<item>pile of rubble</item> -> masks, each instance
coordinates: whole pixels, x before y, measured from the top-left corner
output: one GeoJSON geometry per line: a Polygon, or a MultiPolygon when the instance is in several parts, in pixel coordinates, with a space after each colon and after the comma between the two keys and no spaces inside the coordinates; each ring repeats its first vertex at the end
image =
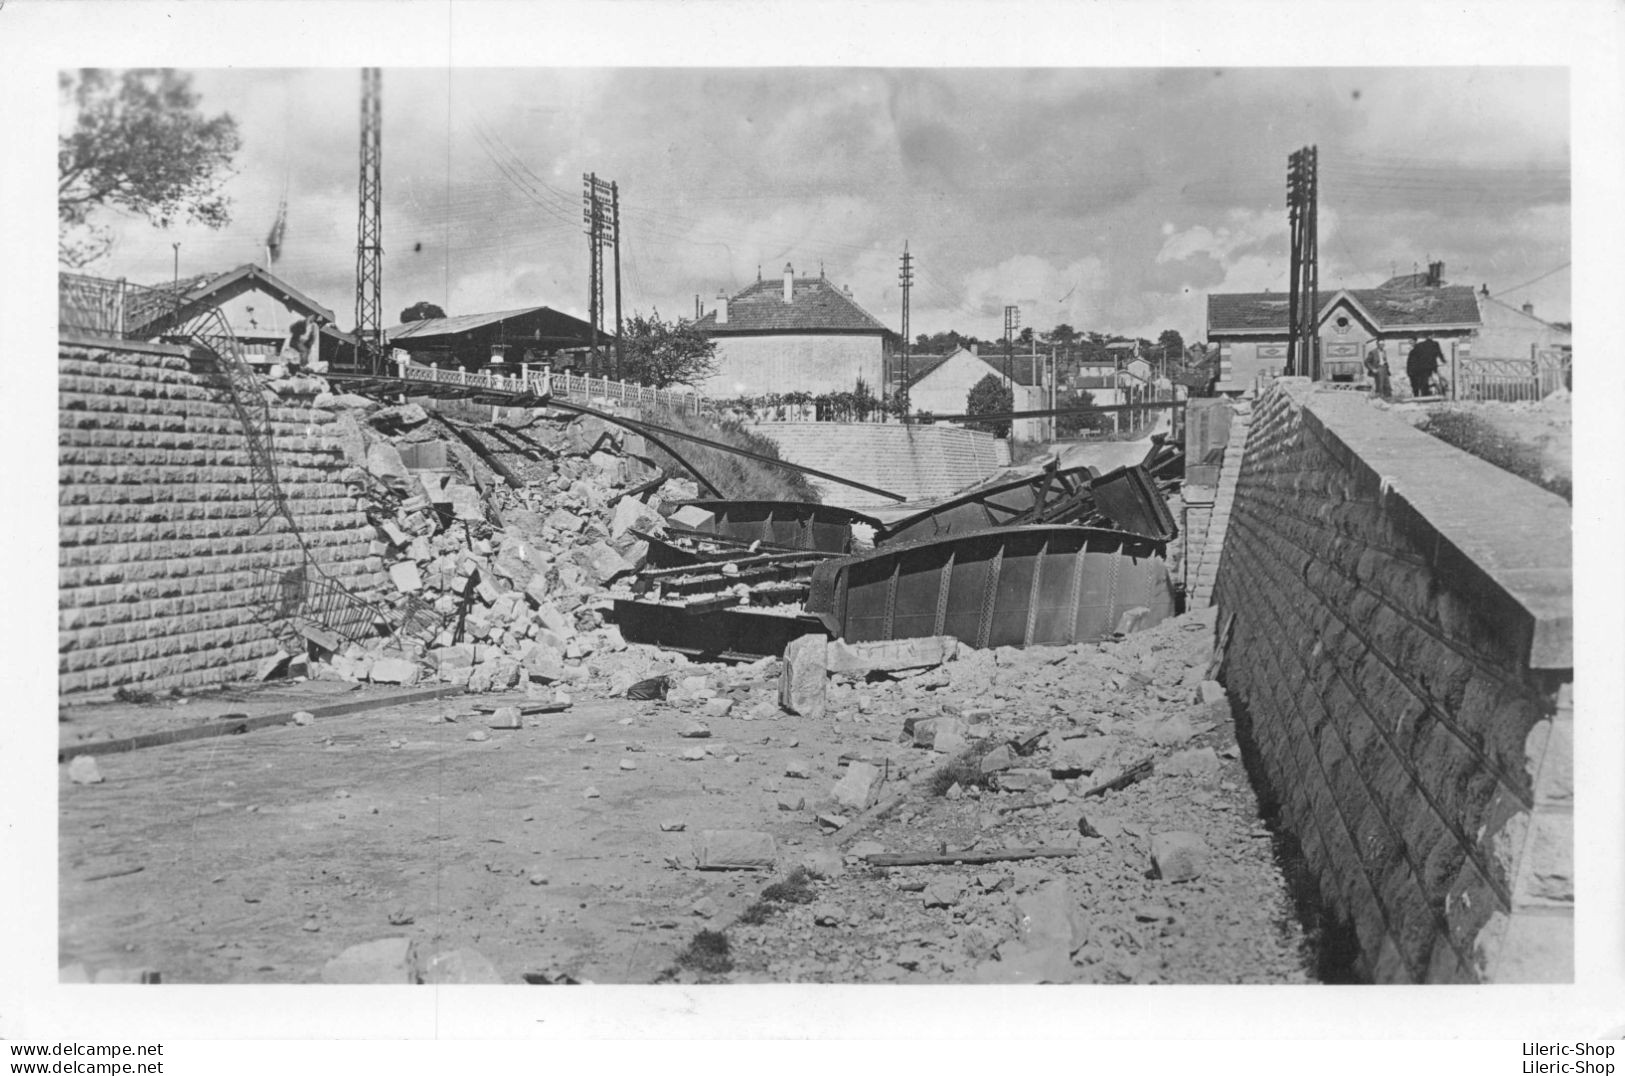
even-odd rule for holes
{"type": "MultiPolygon", "coordinates": [[[[1304,943],[1243,765],[1230,704],[1213,668],[1213,607],[1116,639],[1067,647],[972,649],[943,638],[856,645],[808,639],[790,647],[777,680],[719,693],[752,710],[776,701],[778,710],[847,726],[851,747],[828,783],[809,788],[805,773],[780,781],[780,811],[795,811],[830,839],[816,851],[789,854],[760,833],[751,866],[790,874],[807,892],[795,901],[774,900],[775,888],[726,931],[736,945],[732,981],[1307,982],[1304,943]]],[[[703,833],[687,866],[707,869],[747,844],[748,833],[703,833]]],[[[686,697],[671,701],[680,711],[701,704],[686,697]]]]}
{"type": "Polygon", "coordinates": [[[389,580],[379,605],[432,609],[423,633],[347,643],[307,626],[324,656],[310,668],[312,677],[396,684],[436,681],[463,685],[475,693],[529,688],[531,694],[565,701],[572,690],[618,695],[657,666],[679,660],[653,651],[630,653],[617,628],[604,620],[616,597],[631,596],[624,580],[644,564],[649,544],[639,536],[664,534],[663,508],[698,495],[692,481],[662,478],[639,438],[591,416],[559,417],[532,411],[516,422],[467,425],[414,404],[389,406],[348,394],[326,401],[342,409],[338,423],[350,467],[344,478],[361,494],[377,536],[370,550],[389,580]]]}

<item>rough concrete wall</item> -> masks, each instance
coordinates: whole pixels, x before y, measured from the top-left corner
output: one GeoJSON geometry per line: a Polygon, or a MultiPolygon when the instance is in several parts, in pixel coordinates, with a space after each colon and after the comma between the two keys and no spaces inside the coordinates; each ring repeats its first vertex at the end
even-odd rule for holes
{"type": "MultiPolygon", "coordinates": [[[[783,459],[904,495],[911,500],[945,495],[986,478],[997,468],[996,441],[990,434],[949,426],[925,426],[890,423],[756,423],[750,429],[775,441],[783,459]]],[[[895,501],[813,477],[824,503],[856,509],[889,505],[895,501]]]]}
{"type": "Polygon", "coordinates": [[[884,347],[879,336],[827,336],[786,334],[775,336],[720,336],[716,338],[717,372],[700,387],[703,394],[718,399],[774,393],[805,392],[816,394],[853,391],[860,377],[878,397],[884,385],[884,347]]]}
{"type": "Polygon", "coordinates": [[[1572,838],[1568,823],[1569,719],[1563,685],[1572,677],[1570,518],[1563,501],[1410,427],[1359,397],[1313,390],[1300,379],[1288,379],[1262,398],[1253,415],[1217,582],[1229,686],[1246,708],[1263,778],[1300,843],[1328,908],[1357,931],[1362,972],[1378,982],[1572,981],[1572,838]]]}
{"type": "MultiPolygon", "coordinates": [[[[252,495],[252,472],[242,426],[223,390],[192,370],[175,349],[62,345],[59,366],[59,687],[62,694],[134,685],[146,690],[196,687],[247,677],[278,645],[251,603],[257,569],[286,570],[302,563],[302,555],[284,520],[261,527],[252,495]]],[[[280,481],[312,554],[331,577],[357,587],[377,583],[379,562],[367,554],[374,533],[339,474],[347,466],[334,410],[306,405],[272,407],[273,447],[280,481]]]]}

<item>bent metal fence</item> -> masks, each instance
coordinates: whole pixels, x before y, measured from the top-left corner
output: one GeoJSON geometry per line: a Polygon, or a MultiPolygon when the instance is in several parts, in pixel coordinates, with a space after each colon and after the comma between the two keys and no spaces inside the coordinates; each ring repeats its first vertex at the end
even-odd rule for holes
{"type": "Polygon", "coordinates": [[[1541,400],[1558,389],[1571,387],[1572,355],[1568,350],[1534,348],[1529,358],[1461,358],[1457,360],[1454,394],[1457,399],[1512,402],[1541,400]]]}
{"type": "Polygon", "coordinates": [[[132,284],[123,279],[111,280],[79,274],[61,272],[59,276],[59,332],[128,339],[143,338],[142,328],[177,304],[176,292],[132,284]]]}

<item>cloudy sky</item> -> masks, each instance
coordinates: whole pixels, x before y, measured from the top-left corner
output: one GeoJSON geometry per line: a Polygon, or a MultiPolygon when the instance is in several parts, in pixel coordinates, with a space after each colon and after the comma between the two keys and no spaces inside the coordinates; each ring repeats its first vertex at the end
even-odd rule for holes
{"type": "MultiPolygon", "coordinates": [[[[906,240],[915,262],[911,329],[1000,336],[1004,304],[1019,304],[1022,324],[1154,336],[1167,327],[1201,339],[1207,292],[1287,289],[1289,245],[1284,195],[1287,154],[1306,144],[1319,145],[1321,287],[1364,287],[1440,259],[1450,282],[1484,286],[1553,320],[1570,320],[1569,74],[1561,68],[941,68],[897,67],[383,68],[383,299],[387,322],[418,299],[459,314],[543,304],[586,316],[588,251],[581,223],[581,174],[591,171],[621,186],[624,309],[690,315],[697,292],[709,301],[792,264],[800,275],[823,271],[890,327],[899,327],[898,261],[906,240]]],[[[257,260],[284,191],[290,207],[280,274],[353,322],[360,78],[357,69],[189,69],[207,112],[230,111],[244,142],[230,186],[236,220],[223,231],[121,222],[116,252],[90,271],[144,281],[168,280],[177,239],[183,276],[257,260]]]]}

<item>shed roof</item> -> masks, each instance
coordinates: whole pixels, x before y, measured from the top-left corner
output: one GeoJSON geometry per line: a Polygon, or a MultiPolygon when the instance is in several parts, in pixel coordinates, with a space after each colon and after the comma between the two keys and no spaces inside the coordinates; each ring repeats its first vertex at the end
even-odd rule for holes
{"type": "MultiPolygon", "coordinates": [[[[592,327],[590,323],[545,306],[537,306],[512,310],[426,319],[394,325],[384,330],[385,337],[390,343],[399,345],[443,343],[510,322],[523,322],[532,330],[530,335],[516,335],[513,342],[517,344],[526,340],[569,344],[584,343],[591,339],[592,327]]],[[[599,333],[600,340],[609,343],[614,341],[613,333],[599,333]]]]}

